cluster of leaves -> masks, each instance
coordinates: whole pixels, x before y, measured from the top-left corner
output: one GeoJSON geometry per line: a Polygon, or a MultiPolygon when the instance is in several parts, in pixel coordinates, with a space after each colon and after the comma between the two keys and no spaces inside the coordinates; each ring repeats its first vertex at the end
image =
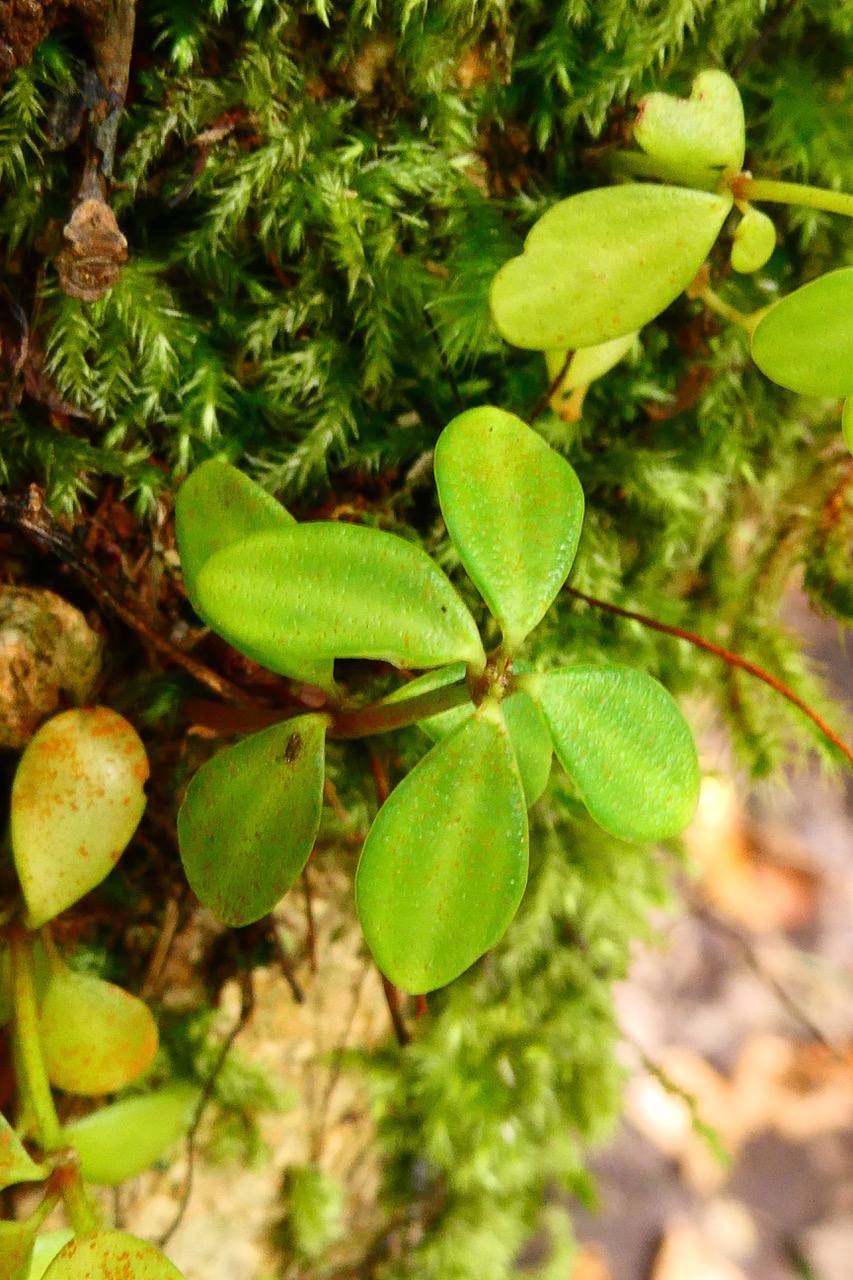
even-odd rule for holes
{"type": "MultiPolygon", "coordinates": [[[[44,256],[67,214],[79,158],[75,150],[50,151],[51,107],[74,86],[73,33],[50,41],[8,86],[0,104],[0,179],[8,192],[0,216],[7,287],[30,318],[30,373],[0,419],[4,480],[44,482],[53,506],[71,514],[110,477],[148,514],[187,470],[212,455],[238,463],[300,513],[328,491],[361,501],[367,520],[424,546],[453,578],[485,634],[487,614],[459,574],[460,556],[418,485],[419,468],[459,406],[489,401],[526,416],[549,383],[541,355],[504,346],[489,312],[489,283],[553,202],[601,183],[589,144],[623,143],[625,112],[647,90],[689,91],[694,75],[713,63],[735,68],[747,111],[746,166],[850,190],[851,3],[825,0],[768,9],[760,0],[671,0],[654,6],[539,0],[362,0],[349,4],[184,0],[140,7],[139,61],[122,127],[113,202],[132,254],[117,288],[93,306],[62,296],[44,256]],[[369,471],[384,477],[384,498],[363,481],[369,471]]],[[[389,1050],[361,1064],[373,1074],[389,1175],[387,1204],[415,1202],[426,1229],[420,1244],[374,1266],[396,1277],[504,1277],[538,1213],[546,1181],[583,1189],[580,1143],[600,1135],[619,1109],[610,988],[662,887],[653,856],[603,834],[584,818],[575,787],[556,777],[531,819],[531,890],[503,944],[472,975],[432,1001],[433,1016],[404,1056],[389,1050]]],[[[752,367],[745,332],[717,326],[700,302],[681,299],[644,331],[624,362],[591,388],[577,422],[546,413],[536,427],[578,472],[588,507],[574,587],[717,639],[783,677],[830,717],[838,714],[778,616],[783,588],[800,565],[814,600],[844,620],[853,616],[852,515],[840,489],[850,460],[838,441],[837,404],[795,400],[752,367]]],[[[550,611],[523,653],[537,667],[607,661],[640,667],[683,695],[701,690],[724,713],[744,762],[766,773],[790,750],[816,745],[796,713],[713,658],[631,623],[565,604],[550,611]]],[[[730,304],[748,311],[851,259],[850,228],[818,210],[794,210],[777,218],[778,247],[753,278],[727,278],[733,226],[725,220],[710,261],[730,304]]],[[[333,746],[340,793],[373,812],[359,747],[333,746]]]]}

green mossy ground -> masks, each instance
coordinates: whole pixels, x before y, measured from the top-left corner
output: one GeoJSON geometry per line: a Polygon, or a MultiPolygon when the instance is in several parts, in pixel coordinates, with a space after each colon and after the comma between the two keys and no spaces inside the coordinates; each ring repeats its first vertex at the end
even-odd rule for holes
{"type": "MultiPolygon", "coordinates": [[[[92,520],[126,519],[134,547],[161,568],[160,592],[178,579],[168,524],[175,484],[198,462],[215,454],[240,464],[299,514],[353,506],[367,519],[421,540],[452,573],[458,570],[438,519],[428,453],[457,408],[488,402],[528,415],[548,385],[542,357],[506,348],[489,320],[487,286],[539,214],[558,198],[601,182],[589,149],[622,138],[634,103],[650,87],[686,91],[697,69],[721,65],[737,76],[747,112],[747,166],[758,174],[853,189],[853,2],[845,0],[768,5],[760,0],[600,0],[367,0],[289,4],[276,0],[143,2],[111,200],[131,254],[116,289],[93,305],[62,295],[48,252],[68,214],[82,164],[79,148],[48,149],[50,110],[85,50],[80,31],[60,29],[7,84],[0,105],[0,234],[5,290],[30,321],[29,361],[0,412],[0,465],[7,494],[35,482],[113,576],[126,570],[92,520]]],[[[362,1273],[397,1280],[502,1280],[541,1213],[544,1188],[559,1183],[584,1191],[583,1143],[606,1132],[619,1110],[612,988],[669,877],[659,857],[597,833],[557,772],[533,822],[533,878],[522,912],[499,951],[434,1002],[434,1016],[405,1053],[390,1049],[363,1064],[374,1079],[388,1170],[389,1222],[401,1202],[426,1223],[392,1263],[381,1250],[362,1273]]],[[[642,334],[642,352],[592,388],[579,424],[543,414],[536,426],[577,468],[589,508],[572,582],[579,589],[713,638],[783,677],[836,724],[841,718],[779,617],[785,588],[799,572],[817,605],[847,620],[853,615],[852,512],[842,487],[851,461],[841,445],[838,405],[802,401],[768,384],[749,363],[745,336],[683,298],[642,334]]],[[[766,688],[687,644],[566,601],[533,636],[529,656],[537,663],[601,655],[642,666],[730,730],[741,761],[755,775],[777,770],[790,756],[824,746],[805,719],[766,688]]],[[[758,278],[730,277],[725,232],[711,260],[716,286],[747,311],[827,268],[853,262],[853,233],[844,218],[775,208],[780,246],[758,278]]],[[[110,622],[116,642],[109,696],[148,732],[155,768],[154,803],[170,813],[184,677],[131,675],[133,643],[110,622]]],[[[332,769],[342,802],[354,814],[375,807],[368,764],[357,745],[333,752],[332,769]]],[[[410,733],[395,750],[405,760],[423,749],[410,733]]],[[[234,675],[216,645],[198,651],[234,675]]],[[[37,557],[32,572],[63,590],[37,557]]],[[[162,616],[191,618],[179,599],[162,616]]]]}

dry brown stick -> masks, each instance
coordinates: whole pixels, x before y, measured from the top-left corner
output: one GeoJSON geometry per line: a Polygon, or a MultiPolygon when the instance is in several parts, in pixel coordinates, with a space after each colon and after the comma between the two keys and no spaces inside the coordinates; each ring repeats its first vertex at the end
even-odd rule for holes
{"type": "Polygon", "coordinates": [[[195,1162],[195,1144],[198,1130],[214,1091],[218,1079],[237,1039],[246,1026],[254,1011],[255,997],[251,970],[244,970],[240,976],[240,1009],[237,1021],[223,1043],[216,1061],[203,1087],[197,1103],[186,1141],[187,1169],[177,1211],[167,1230],[160,1237],[158,1243],[161,1248],[166,1246],[183,1221],[191,1196],[195,1162]]]}
{"type": "Polygon", "coordinates": [[[828,724],[824,719],[789,686],[756,664],[729,650],[689,630],[662,623],[645,615],[598,599],[569,586],[563,588],[569,594],[596,608],[639,623],[649,628],[686,641],[694,646],[712,654],[732,666],[745,671],[760,680],[789,701],[805,714],[846,758],[853,766],[853,750],[828,724]]]}

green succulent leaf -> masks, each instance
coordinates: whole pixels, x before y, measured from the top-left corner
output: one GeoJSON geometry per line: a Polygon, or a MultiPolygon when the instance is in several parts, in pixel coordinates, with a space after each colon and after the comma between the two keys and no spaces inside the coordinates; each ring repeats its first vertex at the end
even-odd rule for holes
{"type": "Polygon", "coordinates": [[[145,806],[144,784],[150,774],[145,749],[135,730],[125,719],[106,707],[67,711],[47,721],[29,743],[19,763],[12,786],[11,805],[11,839],[15,863],[28,910],[27,924],[32,930],[40,927],[100,883],[111,871],[135,831],[145,806]]]}
{"type": "MultiPolygon", "coordinates": [[[[211,459],[194,470],[178,491],[175,504],[175,531],[187,594],[196,612],[208,623],[197,587],[198,574],[211,556],[231,545],[253,535],[295,525],[295,520],[284,506],[237,468],[219,460],[211,459]]],[[[332,661],[319,662],[292,657],[281,651],[279,666],[281,674],[330,690],[334,689],[332,661]]]]}
{"type": "Polygon", "coordinates": [[[305,866],[316,838],[322,812],[327,718],[309,713],[266,729],[217,754],[196,772],[178,815],[178,835],[182,860],[189,884],[201,901],[229,926],[245,926],[265,916],[290,888],[305,866]]]}
{"type": "Polygon", "coordinates": [[[543,795],[550,776],[553,750],[551,737],[541,711],[534,700],[526,691],[518,690],[504,699],[501,705],[524,789],[526,803],[529,808],[543,795]]]}
{"type": "MultiPolygon", "coordinates": [[[[467,666],[463,663],[456,663],[449,666],[427,672],[395,690],[381,701],[384,705],[409,701],[424,694],[460,683],[465,679],[467,666]]],[[[467,719],[474,710],[473,703],[469,701],[418,722],[419,727],[434,741],[446,736],[467,719]]]]}
{"type": "Polygon", "coordinates": [[[539,220],[528,235],[523,254],[506,263],[497,274],[490,289],[493,318],[503,338],[517,347],[536,350],[589,348],[640,329],[660,313],[691,283],[707,256],[732,205],[732,197],[674,186],[631,184],[580,193],[557,204],[539,220]]]}
{"type": "Polygon", "coordinates": [[[37,1225],[32,1225],[25,1221],[0,1221],[0,1274],[4,1280],[28,1280],[32,1255],[36,1238],[37,1225]]]}
{"type": "Polygon", "coordinates": [[[485,703],[460,728],[439,742],[397,786],[377,815],[364,846],[356,875],[356,904],[366,940],[382,972],[405,992],[424,993],[453,981],[499,940],[517,910],[527,880],[528,834],[523,788],[504,720],[497,704],[485,703]]]}
{"type": "Polygon", "coordinates": [[[197,1086],[186,1083],[175,1083],[144,1095],[125,1098],[66,1126],[63,1132],[63,1139],[78,1152],[82,1174],[85,1180],[99,1185],[114,1186],[140,1173],[160,1160],[188,1130],[201,1092],[197,1086]]]}
{"type": "Polygon", "coordinates": [[[656,91],[641,99],[633,136],[646,153],[665,163],[700,168],[742,169],[745,151],[745,122],[742,101],[737,85],[727,73],[710,68],[696,75],[689,100],[656,91]]]}
{"type": "Polygon", "coordinates": [[[849,451],[853,454],[853,396],[849,396],[845,401],[842,416],[842,432],[849,451]]]}
{"type": "Polygon", "coordinates": [[[280,651],[327,659],[353,657],[381,659],[399,667],[435,667],[461,660],[482,671],[486,659],[474,620],[445,575],[423,550],[392,534],[363,526],[318,522],[258,535],[224,549],[208,560],[198,576],[198,590],[205,612],[215,628],[235,647],[273,670],[280,670],[280,651]]]}
{"type": "Polygon", "coordinates": [[[761,269],[768,261],[776,247],[776,228],[772,220],[763,212],[754,208],[749,208],[740,221],[735,231],[730,258],[733,269],[740,273],[751,273],[761,269]]]}
{"type": "Polygon", "coordinates": [[[155,1246],[123,1231],[107,1230],[79,1235],[64,1246],[45,1272],[45,1280],[183,1280],[181,1273],[155,1246]]]}
{"type": "Polygon", "coordinates": [[[844,397],[853,393],[853,266],[824,274],[774,304],[759,320],[752,337],[752,357],[763,373],[777,384],[801,394],[844,397]]]}
{"type": "Polygon", "coordinates": [[[75,972],[57,962],[41,1003],[39,1013],[40,1036],[45,1063],[51,1083],[62,1090],[86,1096],[96,1096],[114,1092],[132,1083],[150,1066],[158,1046],[157,1024],[146,1004],[118,986],[88,974],[75,972]]]}
{"type": "Polygon", "coordinates": [[[435,476],[441,508],[451,538],[468,573],[501,626],[507,647],[513,651],[541,620],[566,579],[575,556],[583,520],[584,500],[580,483],[572,467],[520,418],[495,407],[480,407],[459,415],[443,430],[435,450],[435,476]]]}
{"type": "Polygon", "coordinates": [[[28,1271],[24,1273],[26,1280],[42,1280],[47,1268],[61,1250],[73,1237],[73,1231],[65,1228],[39,1235],[36,1239],[28,1271]]]}
{"type": "MultiPolygon", "coordinates": [[[[631,332],[592,347],[580,348],[574,352],[567,368],[560,380],[557,392],[568,393],[580,387],[588,385],[606,374],[622,360],[636,343],[638,332],[631,332]]],[[[564,366],[568,352],[562,348],[545,352],[548,377],[551,383],[557,378],[564,366]]]]}
{"type": "Polygon", "coordinates": [[[700,779],[696,750],[690,730],[672,696],[651,676],[626,666],[575,666],[542,675],[531,682],[549,728],[558,758],[574,781],[592,817],[606,830],[621,838],[638,841],[668,838],[679,834],[691,820],[697,804],[700,779]]]}
{"type": "Polygon", "coordinates": [[[0,1190],[21,1183],[43,1181],[49,1174],[48,1168],[32,1160],[14,1130],[4,1116],[0,1113],[0,1190]]]}

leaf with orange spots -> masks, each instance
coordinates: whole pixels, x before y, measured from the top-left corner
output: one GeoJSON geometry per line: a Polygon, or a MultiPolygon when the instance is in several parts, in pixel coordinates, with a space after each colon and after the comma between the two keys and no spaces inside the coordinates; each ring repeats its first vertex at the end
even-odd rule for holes
{"type": "Polygon", "coordinates": [[[122,1231],[108,1230],[78,1236],[64,1247],[47,1269],[44,1280],[183,1280],[181,1273],[155,1246],[122,1231]]]}
{"type": "Polygon", "coordinates": [[[0,1113],[0,1190],[19,1183],[43,1181],[48,1175],[47,1168],[34,1162],[26,1151],[17,1135],[4,1116],[0,1113]]]}
{"type": "Polygon", "coordinates": [[[47,1072],[52,1084],[68,1092],[91,1096],[115,1092],[133,1082],[148,1068],[156,1052],[158,1043],[157,1027],[147,1005],[119,987],[88,974],[76,973],[60,963],[55,967],[40,1006],[40,1035],[47,1072]]]}
{"type": "Polygon", "coordinates": [[[66,711],[46,722],[28,745],[20,761],[13,782],[11,800],[11,839],[14,859],[28,910],[26,925],[35,930],[81,898],[109,874],[134,833],[146,804],[144,785],[150,772],[144,746],[133,727],[121,716],[105,707],[66,711]]]}
{"type": "Polygon", "coordinates": [[[382,972],[402,990],[418,995],[451,982],[500,940],[518,908],[527,880],[528,833],[524,792],[507,729],[499,705],[485,702],[464,724],[437,744],[394,790],[377,815],[363,849],[356,877],[356,903],[365,938],[382,972]]]}
{"type": "Polygon", "coordinates": [[[531,678],[527,688],[539,702],[561,763],[576,785],[590,814],[604,829],[621,838],[639,841],[662,839],[679,834],[691,820],[698,801],[700,776],[694,742],[689,728],[673,698],[662,685],[644,672],[617,665],[585,666],[578,665],[531,678]]]}

